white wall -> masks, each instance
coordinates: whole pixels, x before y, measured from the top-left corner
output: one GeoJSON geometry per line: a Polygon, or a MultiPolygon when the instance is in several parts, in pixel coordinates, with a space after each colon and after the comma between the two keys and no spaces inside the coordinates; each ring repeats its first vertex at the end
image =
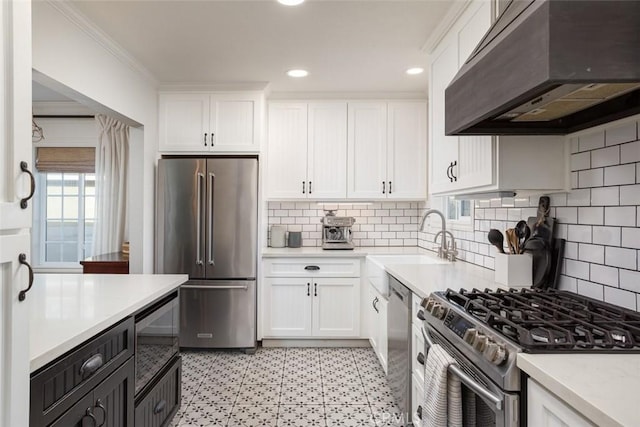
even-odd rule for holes
{"type": "Polygon", "coordinates": [[[158,130],[157,117],[157,97],[156,84],[119,55],[109,43],[103,43],[79,16],[62,3],[44,2],[34,2],[32,14],[33,36],[33,66],[35,79],[84,104],[90,106],[93,110],[114,116],[137,128],[131,131],[130,198],[130,215],[129,220],[131,248],[130,268],[132,273],[144,272],[149,273],[153,271],[154,225],[154,188],[158,130]]]}

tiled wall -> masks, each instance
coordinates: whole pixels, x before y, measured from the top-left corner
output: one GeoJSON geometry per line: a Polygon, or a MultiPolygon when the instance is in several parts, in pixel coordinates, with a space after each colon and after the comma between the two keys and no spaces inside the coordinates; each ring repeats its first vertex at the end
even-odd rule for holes
{"type": "Polygon", "coordinates": [[[350,216],[355,217],[356,221],[352,229],[353,233],[353,241],[356,246],[417,246],[417,229],[423,204],[416,202],[376,202],[372,203],[336,204],[309,202],[268,202],[268,225],[282,224],[290,231],[302,231],[302,246],[322,246],[322,225],[320,221],[325,214],[324,209],[337,209],[337,216],[350,216]]]}
{"type": "MultiPolygon", "coordinates": [[[[558,222],[555,232],[556,237],[567,239],[560,287],[635,310],[640,310],[640,168],[640,144],[637,121],[613,126],[575,138],[571,140],[571,171],[572,191],[567,194],[551,194],[551,214],[558,222]]],[[[535,215],[539,196],[529,198],[499,199],[475,202],[475,222],[473,228],[466,231],[454,231],[459,244],[460,258],[493,270],[495,248],[489,245],[486,238],[488,229],[495,228],[503,231],[514,226],[517,221],[535,215]]],[[[419,233],[419,245],[431,250],[433,233],[419,233]]]]}

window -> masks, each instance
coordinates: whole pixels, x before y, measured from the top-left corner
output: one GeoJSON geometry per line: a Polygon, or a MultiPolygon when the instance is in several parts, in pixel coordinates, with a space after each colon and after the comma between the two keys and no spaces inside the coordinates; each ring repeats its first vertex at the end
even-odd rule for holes
{"type": "Polygon", "coordinates": [[[38,174],[40,193],[38,201],[38,220],[36,225],[38,234],[38,255],[39,265],[45,267],[79,267],[78,262],[83,259],[92,255],[92,241],[95,222],[95,175],[91,173],[57,172],[42,172],[38,174]]]}
{"type": "Polygon", "coordinates": [[[444,209],[448,224],[449,224],[454,228],[467,228],[473,226],[473,201],[469,200],[458,200],[453,197],[446,197],[444,203],[444,209]]]}

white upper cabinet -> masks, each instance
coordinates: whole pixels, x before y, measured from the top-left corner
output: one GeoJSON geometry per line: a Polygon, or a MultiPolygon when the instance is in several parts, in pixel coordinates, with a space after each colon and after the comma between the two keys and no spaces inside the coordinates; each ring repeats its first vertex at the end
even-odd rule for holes
{"type": "Polygon", "coordinates": [[[262,109],[262,94],[256,92],[224,93],[200,93],[164,92],[159,95],[159,152],[209,152],[232,153],[259,152],[262,109]]]}
{"type": "Polygon", "coordinates": [[[444,132],[445,112],[445,90],[490,27],[492,19],[492,2],[474,0],[466,9],[432,52],[430,62],[429,98],[430,102],[429,114],[430,193],[436,195],[469,194],[487,192],[521,190],[552,192],[566,190],[568,181],[566,162],[566,142],[562,137],[516,136],[446,136],[444,132]]]}
{"type": "Polygon", "coordinates": [[[308,153],[307,176],[307,197],[320,200],[331,199],[344,199],[346,195],[347,162],[345,156],[347,145],[347,104],[343,102],[316,102],[308,104],[308,153]]]}
{"type": "Polygon", "coordinates": [[[348,178],[347,195],[349,199],[395,199],[399,200],[416,199],[421,200],[426,199],[427,129],[427,107],[424,101],[396,101],[392,102],[349,102],[348,157],[348,178]]]}
{"type": "Polygon", "coordinates": [[[374,199],[386,197],[386,190],[383,194],[383,185],[386,189],[387,146],[386,142],[387,136],[387,106],[385,102],[350,102],[348,106],[348,181],[347,194],[348,198],[361,199],[374,199]]]}

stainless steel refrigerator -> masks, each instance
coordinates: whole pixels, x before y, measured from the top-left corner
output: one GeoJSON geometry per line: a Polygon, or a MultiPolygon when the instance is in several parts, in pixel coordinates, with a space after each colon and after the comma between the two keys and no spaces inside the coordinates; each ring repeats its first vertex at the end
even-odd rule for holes
{"type": "Polygon", "coordinates": [[[180,346],[198,348],[256,348],[256,296],[258,185],[258,159],[248,158],[168,158],[159,160],[157,190],[157,236],[156,271],[162,274],[189,274],[189,280],[181,287],[180,322],[180,346]]]}

